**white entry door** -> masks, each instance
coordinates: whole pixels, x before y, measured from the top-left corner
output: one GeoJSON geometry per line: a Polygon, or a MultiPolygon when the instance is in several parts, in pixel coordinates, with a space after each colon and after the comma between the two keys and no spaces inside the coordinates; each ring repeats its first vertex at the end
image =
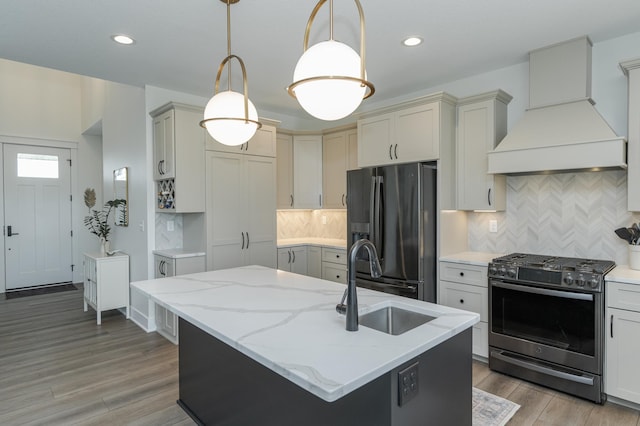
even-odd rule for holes
{"type": "Polygon", "coordinates": [[[70,149],[65,149],[5,144],[3,148],[4,166],[4,195],[5,221],[4,225],[6,289],[13,289],[72,281],[71,208],[70,149]]]}

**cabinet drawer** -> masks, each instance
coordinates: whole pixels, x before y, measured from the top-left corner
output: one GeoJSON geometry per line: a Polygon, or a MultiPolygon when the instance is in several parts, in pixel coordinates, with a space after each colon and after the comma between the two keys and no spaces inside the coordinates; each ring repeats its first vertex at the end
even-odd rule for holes
{"type": "Polygon", "coordinates": [[[481,321],[473,326],[472,335],[472,350],[473,354],[483,357],[488,358],[488,322],[481,321]]]}
{"type": "Polygon", "coordinates": [[[463,283],[484,287],[488,287],[487,266],[480,266],[449,262],[440,262],[440,279],[449,281],[453,281],[463,283]]]}
{"type": "Polygon", "coordinates": [[[346,250],[325,248],[322,248],[322,261],[325,262],[338,263],[336,264],[347,265],[347,259],[346,261],[347,255],[346,250]]]}
{"type": "Polygon", "coordinates": [[[610,282],[606,281],[606,294],[607,306],[627,310],[636,311],[640,312],[640,286],[638,285],[615,282],[610,282]]]}
{"type": "Polygon", "coordinates": [[[480,321],[488,321],[488,289],[476,286],[450,282],[440,281],[440,304],[460,309],[474,312],[480,314],[480,321]]]}
{"type": "Polygon", "coordinates": [[[322,270],[322,279],[332,281],[346,285],[348,276],[347,273],[346,268],[324,262],[323,261],[322,270]]]}

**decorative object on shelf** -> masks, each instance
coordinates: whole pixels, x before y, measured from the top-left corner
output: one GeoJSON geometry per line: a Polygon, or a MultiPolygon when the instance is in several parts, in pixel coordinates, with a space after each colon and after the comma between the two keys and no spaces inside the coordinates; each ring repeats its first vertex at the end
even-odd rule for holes
{"type": "Polygon", "coordinates": [[[113,171],[114,197],[116,199],[124,200],[124,203],[122,203],[116,207],[116,212],[114,218],[114,224],[117,226],[128,226],[129,217],[128,196],[128,167],[123,167],[113,171]]]}
{"type": "Polygon", "coordinates": [[[346,44],[333,40],[333,0],[329,0],[330,4],[330,36],[329,40],[318,43],[308,49],[309,33],[317,12],[327,0],[320,0],[313,10],[306,27],[304,39],[304,52],[298,62],[294,71],[294,81],[287,89],[289,94],[298,100],[303,109],[316,118],[329,121],[341,119],[349,115],[359,106],[363,99],[370,97],[375,91],[373,84],[366,80],[365,57],[365,28],[363,11],[359,0],[354,0],[358,9],[360,21],[360,55],[346,44]]]}
{"type": "Polygon", "coordinates": [[[629,243],[629,268],[636,270],[640,270],[640,227],[637,223],[633,223],[631,227],[627,228],[623,227],[615,230],[616,235],[629,243]]]}
{"type": "Polygon", "coordinates": [[[101,253],[109,255],[113,255],[115,252],[110,251],[110,242],[109,237],[111,230],[109,223],[109,217],[112,211],[123,211],[117,209],[127,202],[121,199],[110,200],[106,202],[101,210],[97,210],[93,209],[96,203],[96,196],[94,188],[87,188],[84,193],[84,200],[85,204],[89,209],[89,215],[84,217],[84,224],[91,233],[99,237],[101,244],[101,253]]]}
{"type": "Polygon", "coordinates": [[[216,141],[226,145],[235,146],[240,145],[248,141],[262,125],[258,120],[257,110],[248,97],[248,87],[245,64],[239,56],[231,54],[230,15],[230,5],[240,0],[219,0],[227,5],[227,57],[220,63],[216,77],[214,95],[209,101],[206,106],[203,119],[200,123],[216,141]],[[243,85],[243,94],[231,90],[231,65],[230,60],[236,58],[242,71],[243,85]],[[228,86],[228,91],[219,92],[221,74],[228,61],[229,63],[227,70],[228,86]]]}

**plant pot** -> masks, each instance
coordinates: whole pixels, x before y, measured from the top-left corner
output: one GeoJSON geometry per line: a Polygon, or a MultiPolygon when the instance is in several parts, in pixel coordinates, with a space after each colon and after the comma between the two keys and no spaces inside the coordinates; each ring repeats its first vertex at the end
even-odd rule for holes
{"type": "Polygon", "coordinates": [[[106,240],[102,240],[101,243],[101,254],[106,255],[110,252],[110,241],[106,240]]]}
{"type": "Polygon", "coordinates": [[[629,245],[629,267],[632,269],[636,270],[640,270],[640,245],[629,245]]]}

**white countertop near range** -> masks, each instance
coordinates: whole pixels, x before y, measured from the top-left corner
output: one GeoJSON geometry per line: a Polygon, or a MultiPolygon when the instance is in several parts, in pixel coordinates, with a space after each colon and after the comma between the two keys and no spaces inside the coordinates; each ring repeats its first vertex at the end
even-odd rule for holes
{"type": "Polygon", "coordinates": [[[504,254],[497,253],[483,252],[468,251],[464,252],[457,253],[450,255],[442,256],[438,259],[441,261],[449,261],[479,266],[486,266],[495,258],[503,256],[504,254]]]}
{"type": "Polygon", "coordinates": [[[606,274],[605,279],[607,281],[613,281],[630,284],[640,285],[640,270],[636,270],[632,269],[627,265],[617,265],[613,270],[606,274]]]}
{"type": "Polygon", "coordinates": [[[346,249],[347,245],[347,241],[342,239],[319,238],[309,237],[302,238],[296,238],[278,239],[277,244],[278,248],[295,246],[306,245],[313,245],[334,248],[342,249],[346,249]]]}
{"type": "Polygon", "coordinates": [[[131,287],[146,294],[154,301],[213,336],[328,402],[332,402],[479,322],[478,314],[448,307],[359,288],[358,293],[359,310],[361,314],[393,303],[437,318],[396,337],[363,326],[356,332],[345,331],[345,317],[336,313],[335,308],[345,289],[344,285],[278,270],[257,266],[242,267],[131,283],[131,287]]]}
{"type": "Polygon", "coordinates": [[[152,251],[152,253],[169,258],[175,259],[182,258],[197,257],[206,256],[206,252],[197,251],[182,249],[177,249],[157,249],[152,251]]]}

